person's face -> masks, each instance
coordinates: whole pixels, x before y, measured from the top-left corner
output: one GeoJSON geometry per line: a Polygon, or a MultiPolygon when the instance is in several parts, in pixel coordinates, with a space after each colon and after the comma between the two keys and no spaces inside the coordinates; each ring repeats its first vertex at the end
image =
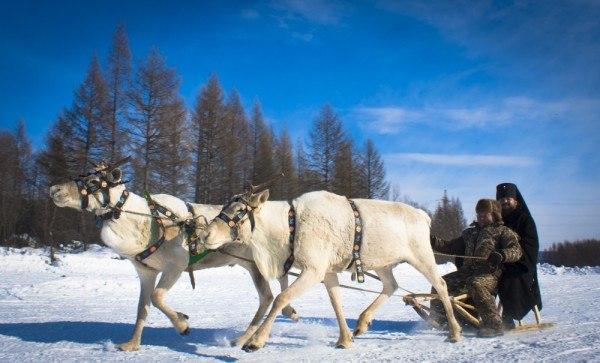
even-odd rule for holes
{"type": "Polygon", "coordinates": [[[511,197],[504,197],[499,200],[500,203],[503,211],[505,212],[509,212],[515,210],[517,206],[517,201],[515,198],[511,197]]]}
{"type": "Polygon", "coordinates": [[[494,220],[491,212],[479,212],[481,213],[477,213],[477,223],[481,226],[486,226],[492,224],[494,220]]]}

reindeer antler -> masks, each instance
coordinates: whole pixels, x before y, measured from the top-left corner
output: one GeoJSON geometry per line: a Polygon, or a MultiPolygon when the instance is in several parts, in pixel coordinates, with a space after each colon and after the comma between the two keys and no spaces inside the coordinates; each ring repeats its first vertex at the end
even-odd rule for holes
{"type": "Polygon", "coordinates": [[[107,166],[106,170],[111,170],[111,171],[119,167],[120,166],[125,164],[131,160],[131,156],[128,156],[118,161],[111,165],[107,166]]]}
{"type": "Polygon", "coordinates": [[[280,174],[276,175],[270,179],[256,186],[255,186],[251,184],[250,187],[249,192],[252,194],[267,189],[276,181],[282,177],[286,176],[285,175],[282,171],[280,174]]]}

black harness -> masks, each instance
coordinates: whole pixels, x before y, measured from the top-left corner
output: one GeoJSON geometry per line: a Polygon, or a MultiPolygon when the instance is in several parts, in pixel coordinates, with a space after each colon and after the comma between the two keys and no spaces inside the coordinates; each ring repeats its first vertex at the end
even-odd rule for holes
{"type": "Polygon", "coordinates": [[[288,214],[289,241],[290,247],[290,255],[284,264],[284,271],[283,275],[287,274],[292,266],[295,260],[294,253],[295,230],[296,220],[296,215],[295,210],[291,201],[287,201],[290,207],[288,214]]]}
{"type": "Polygon", "coordinates": [[[89,197],[95,193],[99,190],[102,192],[103,196],[102,207],[105,208],[109,205],[110,201],[110,195],[109,191],[111,187],[108,182],[101,177],[99,183],[89,184],[84,181],[84,178],[88,177],[95,174],[99,176],[99,172],[98,172],[80,176],[77,178],[73,178],[73,180],[76,184],[79,192],[81,209],[84,210],[88,207],[89,203],[89,197]]]}
{"type": "Polygon", "coordinates": [[[198,255],[198,242],[197,225],[192,205],[189,203],[185,203],[188,210],[193,217],[182,221],[175,213],[153,200],[147,192],[144,196],[147,201],[153,221],[157,224],[160,230],[160,237],[157,241],[135,256],[136,261],[148,268],[153,269],[142,261],[148,258],[158,250],[164,243],[166,239],[165,227],[160,214],[164,215],[176,225],[185,230],[188,237],[189,252],[192,257],[198,255]]]}
{"type": "Polygon", "coordinates": [[[102,223],[107,220],[116,219],[120,218],[123,206],[127,200],[129,196],[130,192],[124,189],[121,195],[115,206],[111,208],[108,212],[101,215],[96,216],[96,222],[98,227],[100,227],[102,223]]]}
{"type": "Polygon", "coordinates": [[[193,208],[191,204],[187,202],[185,202],[188,212],[191,214],[192,218],[183,221],[183,226],[188,236],[189,253],[194,256],[198,254],[198,241],[199,237],[197,233],[197,226],[196,217],[193,208]]]}
{"type": "Polygon", "coordinates": [[[253,232],[255,228],[254,208],[250,206],[244,198],[240,196],[236,196],[226,205],[222,209],[217,218],[221,220],[231,228],[229,229],[233,232],[232,236],[234,240],[238,239],[239,233],[239,229],[243,222],[244,218],[247,214],[251,224],[251,231],[253,232]],[[237,212],[233,217],[229,217],[224,211],[237,201],[245,205],[245,208],[237,212]]]}
{"type": "Polygon", "coordinates": [[[116,186],[127,183],[125,181],[113,182],[105,179],[101,172],[104,170],[98,170],[72,179],[75,183],[78,189],[78,193],[80,198],[80,205],[82,210],[85,210],[89,205],[89,197],[99,191],[103,194],[103,199],[100,207],[105,208],[109,207],[111,201],[110,198],[110,189],[116,186]],[[98,176],[99,180],[92,183],[86,182],[84,179],[93,175],[98,176]]]}
{"type": "MultiPolygon", "coordinates": [[[[361,259],[360,258],[360,252],[362,244],[362,240],[363,226],[358,209],[353,200],[348,199],[349,202],[352,209],[355,223],[354,234],[354,239],[352,255],[352,259],[347,268],[350,269],[354,263],[356,270],[357,280],[360,284],[364,282],[364,271],[361,259]]],[[[284,275],[288,273],[294,262],[294,246],[296,226],[296,214],[292,202],[288,201],[290,208],[288,214],[289,240],[290,248],[290,255],[284,263],[284,275]]]]}
{"type": "Polygon", "coordinates": [[[360,284],[364,282],[364,272],[362,262],[360,258],[360,253],[362,244],[362,240],[363,226],[359,211],[353,200],[349,199],[348,200],[352,209],[355,223],[354,236],[354,242],[352,256],[352,260],[348,266],[349,270],[354,262],[356,268],[356,272],[357,280],[360,284]]]}

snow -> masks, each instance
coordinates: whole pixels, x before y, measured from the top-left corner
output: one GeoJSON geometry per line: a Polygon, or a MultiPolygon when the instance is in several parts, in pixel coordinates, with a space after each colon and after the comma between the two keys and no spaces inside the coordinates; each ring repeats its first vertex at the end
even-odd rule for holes
{"type": "MultiPolygon", "coordinates": [[[[339,330],[325,289],[317,285],[292,303],[302,317],[298,323],[282,317],[277,317],[267,347],[253,353],[246,353],[238,347],[230,347],[229,342],[243,331],[254,313],[259,301],[247,273],[241,267],[227,267],[196,272],[197,290],[192,290],[185,274],[170,292],[168,299],[170,305],[190,316],[191,334],[183,337],[177,334],[166,317],[153,307],[147,320],[139,352],[120,352],[114,345],[129,339],[133,328],[139,288],[136,274],[131,264],[106,248],[94,247],[87,252],[58,254],[59,261],[54,267],[48,264],[48,252],[40,249],[20,249],[0,248],[0,362],[41,361],[218,361],[278,362],[282,361],[454,361],[600,361],[600,267],[574,268],[557,267],[544,264],[539,266],[539,277],[544,303],[542,320],[556,323],[555,327],[546,330],[515,334],[489,339],[476,338],[474,331],[465,331],[463,341],[453,344],[445,342],[445,334],[431,329],[423,323],[412,309],[404,305],[400,298],[394,296],[378,311],[369,332],[356,338],[352,347],[346,350],[334,349],[339,330]]],[[[344,310],[351,329],[362,310],[375,298],[375,294],[343,289],[344,310]]],[[[429,284],[410,266],[400,265],[394,271],[400,286],[411,291],[424,292],[429,290],[429,284]]],[[[341,283],[377,290],[380,282],[368,278],[364,285],[350,281],[350,273],[340,274],[341,283]]],[[[443,274],[454,270],[452,263],[438,266],[443,274]]],[[[271,284],[275,293],[278,284],[271,284]]],[[[524,321],[533,321],[529,315],[524,321]]]]}

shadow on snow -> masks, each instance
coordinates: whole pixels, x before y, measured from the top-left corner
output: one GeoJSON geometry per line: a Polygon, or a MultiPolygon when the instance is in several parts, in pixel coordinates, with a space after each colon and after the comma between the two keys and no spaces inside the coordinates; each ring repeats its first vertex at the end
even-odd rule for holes
{"type": "MultiPolygon", "coordinates": [[[[0,335],[12,336],[26,341],[40,343],[55,343],[64,341],[85,344],[102,344],[108,341],[119,343],[126,341],[130,338],[134,325],[123,323],[68,321],[57,321],[55,322],[25,323],[0,323],[0,335]]],[[[197,353],[198,348],[194,343],[199,343],[210,346],[223,346],[217,339],[221,337],[232,336],[235,332],[231,329],[203,328],[192,328],[189,336],[179,336],[172,327],[154,327],[148,326],[144,328],[141,351],[146,346],[162,346],[177,351],[189,354],[227,361],[235,361],[236,358],[225,356],[214,356],[197,353]]]]}
{"type": "MultiPolygon", "coordinates": [[[[133,324],[119,323],[68,321],[57,321],[55,322],[25,323],[0,323],[0,334],[15,337],[25,341],[41,343],[55,343],[64,341],[85,344],[103,344],[107,341],[118,343],[124,342],[130,338],[133,328],[133,324]]],[[[225,361],[236,361],[236,357],[204,354],[197,351],[202,348],[195,344],[201,344],[205,346],[223,346],[223,339],[237,336],[238,332],[233,329],[221,328],[192,328],[190,335],[181,337],[172,327],[156,327],[148,326],[144,328],[141,350],[146,346],[162,346],[175,351],[225,361]]],[[[409,335],[426,327],[421,321],[398,321],[380,320],[374,319],[368,333],[385,336],[390,333],[403,333],[409,335]]],[[[336,318],[314,317],[301,317],[299,323],[324,325],[337,328],[337,322],[336,318]]],[[[291,319],[279,317],[275,320],[279,324],[284,323],[295,324],[291,319]]],[[[357,325],[357,319],[346,319],[351,330],[357,325]]]]}
{"type": "MultiPolygon", "coordinates": [[[[424,329],[429,329],[425,323],[421,321],[395,321],[374,319],[368,330],[368,333],[379,334],[397,333],[412,334],[414,331],[424,329]]],[[[299,323],[318,324],[327,326],[338,327],[338,324],[336,318],[317,317],[300,317],[299,323]]],[[[357,326],[357,319],[346,319],[349,328],[352,330],[357,326]]],[[[276,318],[276,322],[285,323],[283,322],[291,323],[295,323],[287,318],[279,317],[276,318]]]]}

